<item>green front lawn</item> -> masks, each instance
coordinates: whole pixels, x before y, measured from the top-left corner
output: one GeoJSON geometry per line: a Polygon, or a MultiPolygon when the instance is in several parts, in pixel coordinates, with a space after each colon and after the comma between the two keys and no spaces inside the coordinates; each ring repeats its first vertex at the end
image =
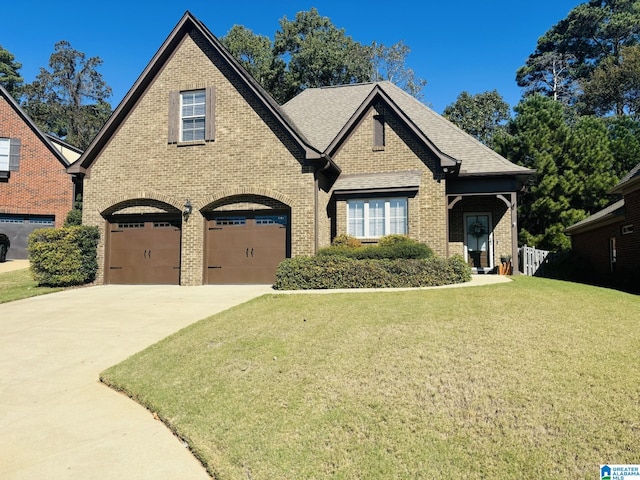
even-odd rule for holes
{"type": "Polygon", "coordinates": [[[0,273],[0,304],[12,301],[35,296],[59,291],[63,288],[38,287],[36,282],[33,278],[28,268],[4,273],[0,273]]]}
{"type": "Polygon", "coordinates": [[[602,463],[639,463],[640,418],[640,298],[615,291],[543,279],[517,277],[514,282],[492,286],[421,291],[311,295],[268,295],[200,322],[102,373],[103,381],[126,392],[160,416],[189,445],[216,479],[534,478],[595,479],[602,463]]]}

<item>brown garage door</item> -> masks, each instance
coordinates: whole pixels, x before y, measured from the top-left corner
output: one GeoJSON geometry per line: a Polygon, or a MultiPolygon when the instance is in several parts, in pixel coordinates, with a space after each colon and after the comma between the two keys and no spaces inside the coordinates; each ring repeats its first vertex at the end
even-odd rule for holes
{"type": "Polygon", "coordinates": [[[108,283],[115,284],[179,284],[180,276],[180,220],[162,220],[160,221],[119,221],[110,223],[109,233],[108,270],[108,283]]]}
{"type": "Polygon", "coordinates": [[[279,263],[287,257],[287,215],[241,215],[214,217],[207,221],[207,246],[205,282],[209,284],[272,284],[275,279],[275,272],[279,263]]]}

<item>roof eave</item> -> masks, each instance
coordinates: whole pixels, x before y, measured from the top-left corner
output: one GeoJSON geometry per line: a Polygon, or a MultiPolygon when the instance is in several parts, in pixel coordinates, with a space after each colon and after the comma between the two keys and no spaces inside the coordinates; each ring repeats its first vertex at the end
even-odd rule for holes
{"type": "Polygon", "coordinates": [[[619,194],[624,195],[639,188],[640,188],[640,176],[636,176],[626,181],[627,182],[620,183],[610,190],[608,193],[613,194],[619,194]]]}
{"type": "Polygon", "coordinates": [[[31,129],[47,148],[65,168],[69,166],[69,162],[60,151],[55,148],[45,133],[43,133],[31,118],[26,113],[8,91],[0,84],[0,95],[3,96],[14,110],[31,129]]]}
{"type": "Polygon", "coordinates": [[[227,62],[231,69],[244,79],[247,86],[264,104],[267,109],[274,115],[285,129],[301,147],[307,160],[322,160],[322,153],[307,143],[274,106],[275,100],[267,98],[268,94],[256,83],[238,62],[220,43],[204,24],[195,17],[187,10],[176,26],[158,50],[102,128],[79,159],[72,166],[68,171],[79,173],[88,169],[101,151],[140,98],[169,58],[174,54],[176,48],[186,36],[191,28],[195,28],[208,40],[211,45],[227,62]]]}
{"type": "Polygon", "coordinates": [[[386,102],[396,115],[404,121],[409,128],[438,158],[442,167],[454,168],[459,168],[461,161],[444,153],[427,137],[378,84],[376,84],[349,120],[338,133],[334,139],[324,151],[332,155],[360,119],[363,113],[372,105],[375,98],[379,96],[386,102]]]}

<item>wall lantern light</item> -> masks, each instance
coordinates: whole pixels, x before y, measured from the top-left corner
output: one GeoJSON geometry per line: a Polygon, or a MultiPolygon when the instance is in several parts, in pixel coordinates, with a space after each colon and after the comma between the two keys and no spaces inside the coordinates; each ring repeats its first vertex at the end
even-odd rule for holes
{"type": "Polygon", "coordinates": [[[192,205],[189,198],[187,198],[184,205],[183,210],[183,215],[185,219],[185,221],[187,221],[192,212],[192,205]]]}

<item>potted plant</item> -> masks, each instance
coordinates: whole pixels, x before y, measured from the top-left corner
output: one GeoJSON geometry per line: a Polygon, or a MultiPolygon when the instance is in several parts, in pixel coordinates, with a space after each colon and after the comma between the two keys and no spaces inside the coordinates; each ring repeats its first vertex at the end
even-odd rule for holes
{"type": "Polygon", "coordinates": [[[512,265],[511,261],[512,257],[511,255],[502,255],[500,258],[501,263],[499,267],[499,274],[502,275],[511,275],[512,273],[512,265]]]}

